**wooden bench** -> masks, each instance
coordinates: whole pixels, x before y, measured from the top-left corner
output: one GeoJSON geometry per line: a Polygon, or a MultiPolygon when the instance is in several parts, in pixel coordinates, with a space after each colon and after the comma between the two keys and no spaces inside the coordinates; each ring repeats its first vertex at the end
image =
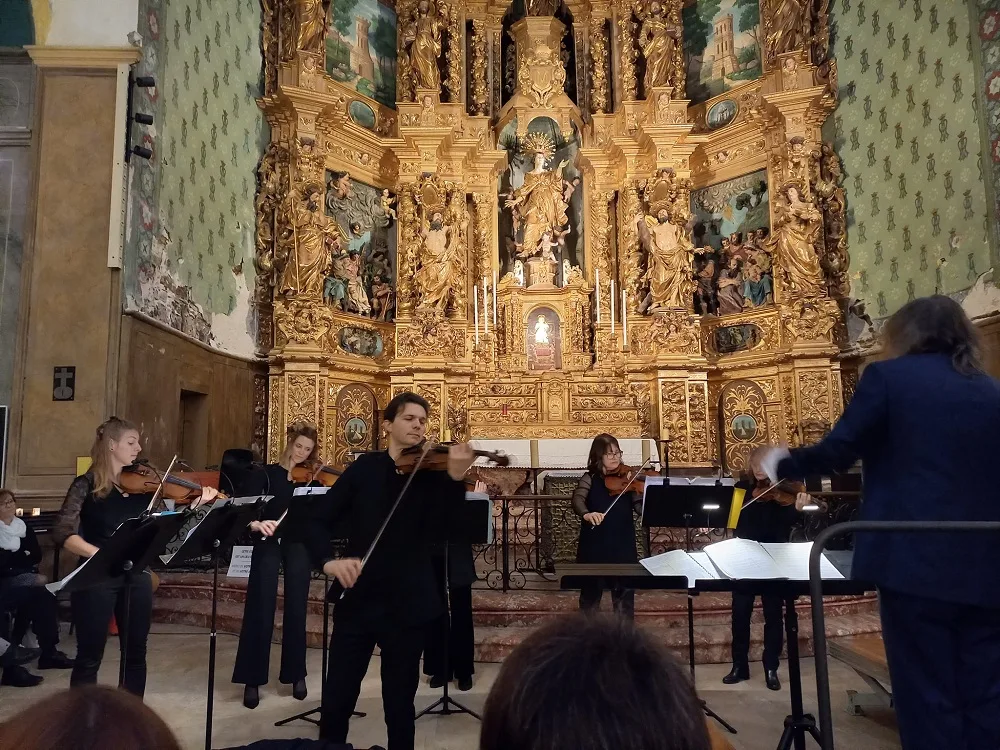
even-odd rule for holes
{"type": "Polygon", "coordinates": [[[891,684],[884,645],[881,635],[875,634],[868,634],[834,639],[829,642],[829,655],[841,661],[851,667],[871,689],[871,693],[861,694],[853,690],[848,690],[848,712],[854,715],[863,714],[866,707],[892,707],[891,684]]]}

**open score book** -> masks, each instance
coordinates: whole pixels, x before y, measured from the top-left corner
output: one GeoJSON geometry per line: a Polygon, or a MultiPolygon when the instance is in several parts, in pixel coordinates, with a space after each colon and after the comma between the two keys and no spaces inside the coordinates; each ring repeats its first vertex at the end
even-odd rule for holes
{"type": "MultiPolygon", "coordinates": [[[[760,543],[750,540],[734,538],[706,546],[701,552],[686,552],[682,550],[675,550],[640,560],[641,564],[654,576],[687,576],[690,587],[698,579],[767,579],[808,580],[808,562],[813,542],[791,543],[760,543]]],[[[823,579],[843,579],[844,577],[824,555],[821,560],[821,575],[823,579]]]]}

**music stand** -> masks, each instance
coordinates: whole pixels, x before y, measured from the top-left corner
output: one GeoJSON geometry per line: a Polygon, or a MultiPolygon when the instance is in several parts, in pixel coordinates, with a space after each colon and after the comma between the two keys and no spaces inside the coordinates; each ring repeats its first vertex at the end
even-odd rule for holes
{"type": "Polygon", "coordinates": [[[217,606],[220,551],[223,546],[235,540],[259,514],[260,504],[270,498],[256,497],[248,497],[229,500],[220,500],[210,507],[207,514],[189,532],[187,536],[175,553],[160,558],[168,568],[175,567],[189,560],[211,555],[213,565],[212,606],[210,627],[209,662],[206,714],[206,750],[211,750],[212,742],[217,635],[217,606]]]}
{"type": "Polygon", "coordinates": [[[449,522],[444,545],[444,600],[448,613],[446,626],[443,630],[443,672],[445,679],[442,689],[442,696],[426,708],[416,714],[415,719],[428,715],[448,715],[464,713],[481,720],[480,715],[449,696],[450,676],[450,639],[451,623],[449,569],[449,543],[474,544],[488,543],[492,541],[493,529],[492,501],[489,496],[482,493],[465,492],[466,501],[460,505],[449,522]]]}
{"type": "Polygon", "coordinates": [[[119,673],[119,688],[124,688],[126,668],[131,596],[130,590],[134,570],[142,571],[176,534],[187,519],[186,513],[164,512],[125,520],[106,543],[91,557],[62,580],[45,586],[53,594],[60,591],[73,592],[124,579],[124,599],[123,616],[118,624],[121,655],[119,673]]]}
{"type": "MultiPolygon", "coordinates": [[[[654,527],[683,528],[685,532],[685,549],[690,553],[692,544],[692,523],[696,522],[698,528],[726,528],[732,511],[734,484],[733,479],[715,479],[697,478],[692,481],[682,478],[664,477],[660,484],[647,477],[643,498],[641,523],[645,528],[654,527]]],[[[695,664],[693,598],[696,594],[689,588],[687,598],[689,668],[693,685],[695,681],[695,664]]],[[[737,730],[707,705],[707,701],[699,699],[704,713],[718,722],[731,733],[736,734],[737,730]]]]}

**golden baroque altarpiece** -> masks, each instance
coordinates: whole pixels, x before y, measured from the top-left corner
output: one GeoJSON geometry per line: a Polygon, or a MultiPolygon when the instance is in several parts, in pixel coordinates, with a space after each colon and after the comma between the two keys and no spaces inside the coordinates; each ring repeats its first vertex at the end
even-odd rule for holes
{"type": "Polygon", "coordinates": [[[432,403],[431,434],[441,439],[590,437],[599,432],[667,440],[671,467],[740,469],[751,447],[766,441],[811,442],[839,416],[853,372],[841,371],[848,266],[839,160],[819,130],[836,103],[836,67],[828,52],[827,4],[761,0],[758,34],[760,72],[722,94],[694,103],[687,98],[681,0],[587,2],[398,0],[394,109],[328,73],[329,3],[318,0],[264,0],[265,94],[260,100],[273,136],[259,167],[256,232],[261,349],[269,355],[268,450],[276,456],[288,422],[306,418],[319,424],[323,457],[339,464],[351,448],[369,448],[376,412],[398,391],[412,389],[432,403]],[[381,194],[376,213],[395,228],[394,287],[377,275],[364,289],[347,248],[352,236],[323,207],[347,197],[354,180],[381,194]],[[710,247],[693,205],[719,210],[751,206],[767,192],[762,229],[723,238],[721,248],[710,247]],[[749,186],[735,201],[718,186],[742,180],[749,186]],[[375,116],[358,120],[358,106],[375,116]]]}

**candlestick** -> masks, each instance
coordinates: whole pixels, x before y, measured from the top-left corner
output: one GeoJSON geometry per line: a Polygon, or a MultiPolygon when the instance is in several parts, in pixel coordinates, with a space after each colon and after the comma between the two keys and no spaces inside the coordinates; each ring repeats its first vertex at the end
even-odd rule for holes
{"type": "Polygon", "coordinates": [[[474,290],[474,308],[475,342],[478,347],[479,342],[479,317],[478,294],[479,289],[477,283],[474,290]]]}
{"type": "Polygon", "coordinates": [[[596,311],[597,324],[601,325],[601,303],[600,294],[599,273],[599,269],[595,269],[595,287],[596,311]]]}
{"type": "Polygon", "coordinates": [[[496,270],[494,270],[493,279],[493,320],[494,330],[498,329],[497,328],[497,283],[498,283],[496,270]]]}
{"type": "Polygon", "coordinates": [[[626,291],[623,289],[621,293],[621,324],[623,336],[623,348],[627,348],[628,344],[627,333],[627,314],[626,295],[626,291]]]}
{"type": "Polygon", "coordinates": [[[611,328],[611,333],[614,334],[615,330],[615,283],[613,278],[610,283],[611,328]]]}
{"type": "Polygon", "coordinates": [[[487,335],[489,332],[489,314],[488,293],[487,276],[483,276],[483,309],[484,331],[487,335]]]}

